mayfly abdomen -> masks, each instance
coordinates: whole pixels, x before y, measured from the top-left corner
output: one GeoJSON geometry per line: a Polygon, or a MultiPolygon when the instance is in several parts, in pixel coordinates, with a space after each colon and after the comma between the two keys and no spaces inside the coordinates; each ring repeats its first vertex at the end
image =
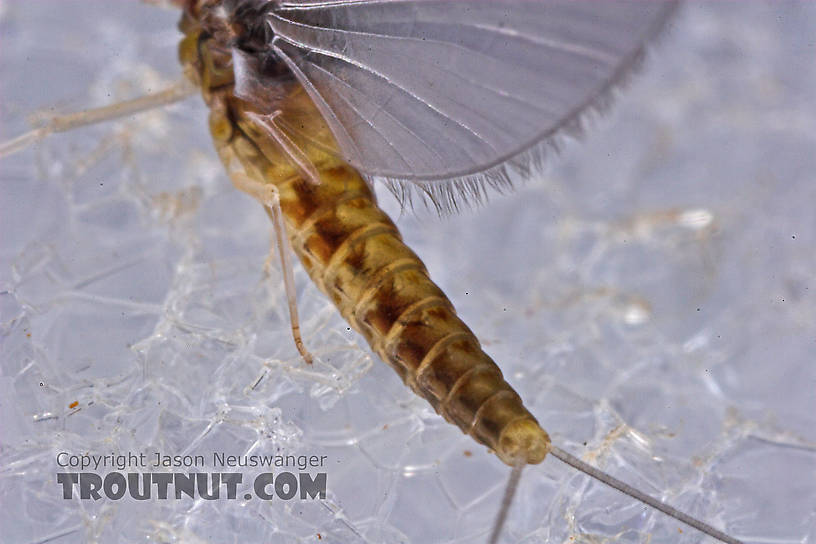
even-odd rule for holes
{"type": "Polygon", "coordinates": [[[430,402],[436,411],[481,443],[494,450],[506,464],[540,463],[551,448],[549,438],[504,378],[499,368],[482,350],[476,337],[456,315],[450,300],[430,279],[422,260],[404,244],[395,225],[377,205],[374,193],[360,174],[340,158],[335,141],[319,111],[301,85],[290,77],[263,73],[260,59],[234,50],[231,54],[217,36],[231,34],[231,29],[217,25],[209,30],[188,13],[180,24],[186,34],[179,51],[187,73],[200,86],[210,109],[210,125],[216,148],[237,186],[246,184],[236,178],[250,178],[251,193],[269,207],[267,189],[272,189],[278,200],[289,240],[311,278],[382,359],[392,366],[411,389],[430,402]]]}
{"type": "Polygon", "coordinates": [[[481,443],[495,450],[505,462],[512,464],[521,458],[528,463],[539,463],[547,453],[548,437],[522,404],[518,395],[504,380],[498,367],[482,350],[476,337],[457,316],[451,302],[431,280],[422,262],[403,242],[391,220],[378,208],[366,183],[351,167],[341,166],[321,172],[321,185],[314,187],[301,180],[290,180],[280,189],[283,214],[290,219],[292,243],[310,275],[337,306],[341,313],[366,339],[379,356],[394,368],[407,385],[432,404],[437,411],[481,443]],[[296,216],[312,201],[322,202],[310,216],[296,216]]]}
{"type": "MultiPolygon", "coordinates": [[[[231,135],[218,143],[222,156],[235,156],[248,172],[266,173],[265,182],[275,184],[291,243],[308,273],[322,291],[328,295],[348,322],[364,336],[374,351],[395,370],[411,389],[430,402],[435,410],[479,442],[494,450],[503,461],[512,465],[520,462],[537,463],[543,460],[549,448],[549,438],[523,405],[519,396],[504,379],[498,367],[482,350],[476,337],[457,316],[449,299],[431,280],[424,265],[417,255],[405,245],[395,225],[377,205],[373,193],[363,178],[352,168],[325,155],[310,157],[318,167],[320,183],[315,185],[299,176],[295,169],[273,164],[266,155],[276,156],[261,132],[239,123],[253,133],[251,137],[239,127],[214,133],[231,135]]],[[[213,127],[222,126],[227,118],[212,122],[213,127]]],[[[213,117],[219,117],[220,108],[213,108],[213,117]]],[[[240,106],[231,115],[242,115],[240,106]]]]}

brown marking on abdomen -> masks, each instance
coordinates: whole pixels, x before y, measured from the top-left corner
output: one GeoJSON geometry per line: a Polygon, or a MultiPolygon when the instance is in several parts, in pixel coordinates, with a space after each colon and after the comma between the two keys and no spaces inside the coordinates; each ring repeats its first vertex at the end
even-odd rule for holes
{"type": "MultiPolygon", "coordinates": [[[[506,464],[541,462],[549,450],[549,439],[479,343],[467,326],[458,318],[450,301],[429,277],[423,262],[406,246],[391,219],[379,209],[369,186],[355,170],[329,155],[315,153],[312,159],[320,175],[320,183],[313,186],[300,177],[296,169],[271,160],[273,144],[261,130],[250,130],[252,124],[243,113],[241,102],[227,99],[219,106],[211,108],[212,126],[219,126],[231,119],[240,119],[230,131],[218,131],[229,136],[215,143],[226,163],[235,156],[256,181],[276,185],[289,239],[309,275],[332,300],[346,320],[364,336],[374,351],[396,371],[407,385],[430,402],[436,411],[479,442],[494,450],[506,464]]],[[[212,94],[209,101],[218,102],[218,94],[212,94]]],[[[274,157],[275,161],[285,161],[285,157],[274,157]]]]}

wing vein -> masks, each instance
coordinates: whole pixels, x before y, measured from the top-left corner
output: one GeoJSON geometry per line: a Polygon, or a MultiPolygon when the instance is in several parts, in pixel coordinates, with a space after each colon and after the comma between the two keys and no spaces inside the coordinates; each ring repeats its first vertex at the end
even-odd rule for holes
{"type": "MultiPolygon", "coordinates": [[[[379,78],[395,88],[407,94],[426,107],[459,126],[466,131],[470,133],[493,151],[498,150],[477,131],[460,120],[453,117],[438,107],[406,88],[372,67],[348,56],[322,47],[302,42],[283,32],[278,28],[273,27],[277,38],[285,41],[298,48],[340,60],[369,73],[379,78]]],[[[275,18],[290,24],[307,28],[316,28],[288,20],[271,13],[268,18],[275,18]]]]}
{"type": "MultiPolygon", "coordinates": [[[[379,104],[377,112],[381,112],[388,117],[402,128],[419,143],[439,159],[442,160],[441,155],[422,138],[385,108],[386,104],[379,104]]],[[[388,141],[385,137],[372,121],[361,115],[358,109],[341,96],[342,99],[353,108],[354,112],[374,130],[402,157],[398,150],[394,147],[392,142],[388,141]]],[[[329,71],[319,66],[315,66],[316,69],[320,70],[343,86],[367,96],[363,90],[357,88],[337,77],[329,71]]],[[[403,161],[408,165],[408,161],[403,161]]]]}

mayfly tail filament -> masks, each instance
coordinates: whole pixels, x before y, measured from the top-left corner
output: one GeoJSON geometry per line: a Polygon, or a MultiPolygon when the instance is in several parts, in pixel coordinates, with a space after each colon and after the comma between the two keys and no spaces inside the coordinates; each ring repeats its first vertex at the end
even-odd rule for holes
{"type": "Polygon", "coordinates": [[[512,468],[510,476],[506,485],[504,494],[488,540],[488,544],[496,544],[499,540],[521,478],[522,471],[526,464],[520,460],[512,468]]]}
{"type": "Polygon", "coordinates": [[[726,544],[742,544],[740,540],[734,538],[701,521],[694,518],[644,493],[579,459],[571,454],[556,446],[551,446],[551,455],[583,473],[657,510],[726,544]]]}

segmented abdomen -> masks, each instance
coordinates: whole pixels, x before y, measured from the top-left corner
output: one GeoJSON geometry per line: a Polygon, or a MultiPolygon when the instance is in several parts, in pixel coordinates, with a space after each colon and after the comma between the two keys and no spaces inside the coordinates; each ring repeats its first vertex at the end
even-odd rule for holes
{"type": "MultiPolygon", "coordinates": [[[[353,328],[364,336],[374,351],[394,369],[412,390],[429,401],[437,412],[481,443],[494,450],[501,459],[510,465],[541,462],[549,450],[549,438],[504,378],[497,365],[483,351],[474,333],[459,319],[446,295],[431,281],[422,260],[404,244],[396,226],[376,204],[373,193],[359,173],[329,153],[303,142],[302,148],[320,175],[320,183],[315,185],[305,180],[267,134],[244,115],[240,101],[211,95],[211,126],[216,145],[229,170],[236,158],[248,176],[277,188],[290,242],[309,275],[330,298],[353,328]]],[[[300,117],[301,129],[308,128],[308,117],[300,117]]],[[[304,110],[303,98],[294,101],[304,110]]]]}
{"type": "Polygon", "coordinates": [[[321,170],[321,184],[315,187],[298,178],[292,178],[278,185],[283,213],[287,220],[291,243],[307,271],[323,292],[329,296],[352,327],[363,335],[377,354],[392,366],[410,388],[431,403],[435,410],[479,442],[495,450],[506,463],[517,463],[519,434],[525,444],[523,462],[540,463],[547,451],[548,439],[517,394],[505,381],[497,365],[484,353],[476,337],[457,316],[449,299],[430,279],[423,263],[403,242],[395,225],[377,206],[368,186],[356,171],[344,164],[321,170]]]}

